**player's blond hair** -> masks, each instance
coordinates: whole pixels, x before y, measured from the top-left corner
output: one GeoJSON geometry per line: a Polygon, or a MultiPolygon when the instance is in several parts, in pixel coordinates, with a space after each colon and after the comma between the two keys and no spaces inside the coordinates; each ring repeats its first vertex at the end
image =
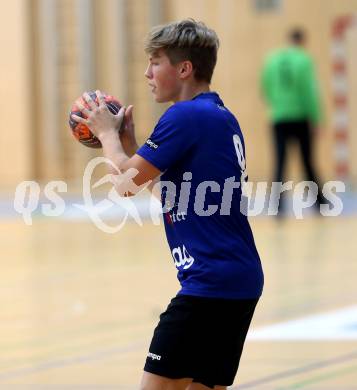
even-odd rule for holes
{"type": "Polygon", "coordinates": [[[209,28],[202,22],[197,22],[192,19],[186,19],[181,21],[168,23],[164,25],[160,25],[153,28],[146,37],[145,46],[146,53],[150,55],[155,55],[159,50],[163,50],[173,65],[186,60],[191,61],[193,66],[195,79],[199,81],[205,81],[210,83],[217,60],[217,53],[219,46],[219,40],[215,31],[209,28]]]}

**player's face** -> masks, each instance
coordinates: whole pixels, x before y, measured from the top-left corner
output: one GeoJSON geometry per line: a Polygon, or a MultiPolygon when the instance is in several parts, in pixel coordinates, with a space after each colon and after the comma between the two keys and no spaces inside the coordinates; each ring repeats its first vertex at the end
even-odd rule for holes
{"type": "Polygon", "coordinates": [[[179,75],[180,75],[179,66],[171,64],[169,59],[162,50],[149,58],[149,63],[145,73],[148,80],[148,83],[157,102],[175,102],[179,100],[182,86],[182,82],[179,75]]]}

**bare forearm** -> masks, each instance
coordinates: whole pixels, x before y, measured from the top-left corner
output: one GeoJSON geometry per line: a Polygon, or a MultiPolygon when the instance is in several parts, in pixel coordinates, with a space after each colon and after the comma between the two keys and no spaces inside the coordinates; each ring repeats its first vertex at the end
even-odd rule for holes
{"type": "MultiPolygon", "coordinates": [[[[125,193],[125,196],[132,196],[139,192],[145,187],[149,189],[154,195],[160,199],[159,191],[157,185],[155,186],[159,180],[158,176],[155,181],[150,177],[152,174],[148,168],[140,169],[136,162],[137,158],[142,159],[140,156],[133,157],[129,157],[125,152],[122,144],[115,130],[108,130],[100,138],[103,148],[103,156],[112,162],[107,164],[109,172],[115,176],[118,180],[113,182],[114,185],[119,194],[125,193]],[[129,175],[124,182],[122,180],[126,172],[132,170],[133,168],[136,172],[135,176],[129,175]]],[[[158,168],[154,168],[156,172],[158,168]]]]}
{"type": "Polygon", "coordinates": [[[160,176],[158,176],[149,184],[147,188],[157,199],[161,201],[161,193],[160,180],[160,176]]]}
{"type": "MultiPolygon", "coordinates": [[[[103,156],[111,161],[115,165],[117,169],[121,170],[125,170],[125,162],[129,160],[130,157],[126,154],[118,136],[118,132],[114,129],[105,133],[100,139],[103,149],[103,156]]],[[[118,174],[114,167],[108,164],[109,171],[112,173],[118,174]]]]}

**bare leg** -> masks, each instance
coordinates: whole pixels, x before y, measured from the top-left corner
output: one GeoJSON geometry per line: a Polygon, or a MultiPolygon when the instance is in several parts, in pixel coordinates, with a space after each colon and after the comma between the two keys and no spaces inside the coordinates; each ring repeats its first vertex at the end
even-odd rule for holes
{"type": "Polygon", "coordinates": [[[172,379],[153,374],[152,373],[144,372],[143,375],[140,387],[140,390],[185,390],[189,385],[192,381],[192,378],[172,379]]]}
{"type": "MultiPolygon", "coordinates": [[[[206,386],[199,383],[192,383],[185,389],[188,390],[212,390],[212,389],[206,386]]],[[[215,385],[214,390],[225,390],[228,388],[224,386],[216,386],[215,385]]]]}

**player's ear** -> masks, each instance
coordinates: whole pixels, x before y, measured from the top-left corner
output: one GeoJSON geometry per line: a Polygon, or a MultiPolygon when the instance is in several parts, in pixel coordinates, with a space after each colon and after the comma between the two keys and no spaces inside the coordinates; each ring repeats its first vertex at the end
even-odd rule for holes
{"type": "Polygon", "coordinates": [[[190,76],[192,74],[193,70],[193,66],[191,61],[183,61],[180,65],[180,74],[181,78],[186,78],[190,76]]]}

